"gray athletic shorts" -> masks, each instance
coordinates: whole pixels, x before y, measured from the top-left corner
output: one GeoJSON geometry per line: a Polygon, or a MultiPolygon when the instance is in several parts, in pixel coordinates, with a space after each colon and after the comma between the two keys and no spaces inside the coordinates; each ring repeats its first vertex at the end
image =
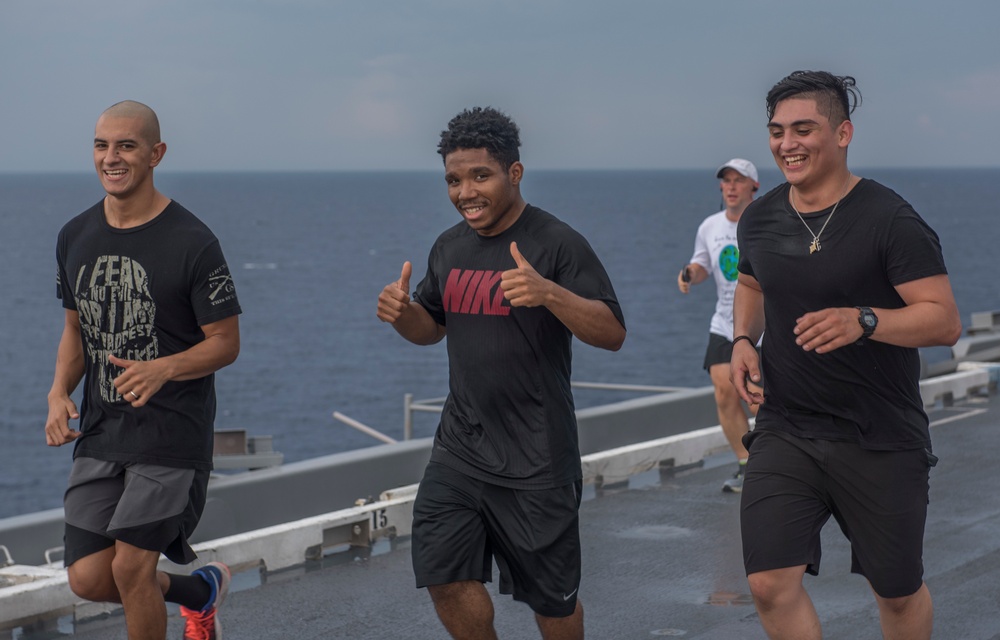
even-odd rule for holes
{"type": "Polygon", "coordinates": [[[65,566],[69,566],[77,560],[112,546],[119,540],[139,548],[162,553],[177,564],[187,564],[197,557],[186,541],[197,525],[205,504],[209,472],[148,464],[111,462],[78,456],[74,461],[64,499],[65,519],[65,566]]]}

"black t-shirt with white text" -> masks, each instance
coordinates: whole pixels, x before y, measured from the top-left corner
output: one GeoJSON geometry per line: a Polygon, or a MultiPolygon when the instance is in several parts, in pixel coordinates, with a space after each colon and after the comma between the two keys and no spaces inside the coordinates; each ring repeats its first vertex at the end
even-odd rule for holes
{"type": "Polygon", "coordinates": [[[446,331],[449,360],[449,393],[435,437],[432,458],[488,483],[517,488],[545,488],[563,485],[582,478],[574,404],[571,389],[571,332],[545,307],[510,307],[499,284],[503,271],[517,268],[510,251],[511,241],[538,273],[581,297],[603,301],[624,326],[622,313],[607,273],[587,241],[579,233],[544,210],[528,205],[511,227],[495,237],[480,236],[463,221],[440,235],[430,252],[427,274],[417,287],[414,297],[446,331]]]}
{"type": "Polygon", "coordinates": [[[208,470],[212,469],[213,427],[216,406],[213,374],[195,380],[167,382],[143,407],[134,408],[116,390],[112,381],[123,371],[107,361],[109,353],[127,360],[146,361],[183,352],[205,339],[200,327],[241,313],[231,275],[217,239],[208,227],[178,203],[172,201],[157,217],[135,228],[117,229],[106,223],[103,200],[68,222],[59,233],[57,245],[57,294],[65,308],[79,313],[85,372],[80,424],[82,434],[76,441],[74,455],[116,462],[138,462],[208,470]]]}

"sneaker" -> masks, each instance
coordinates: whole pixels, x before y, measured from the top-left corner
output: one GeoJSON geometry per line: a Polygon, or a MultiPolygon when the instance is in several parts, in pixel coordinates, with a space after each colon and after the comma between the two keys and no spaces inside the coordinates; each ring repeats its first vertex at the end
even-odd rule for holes
{"type": "Polygon", "coordinates": [[[203,579],[209,584],[211,591],[209,600],[201,610],[197,611],[180,606],[181,614],[186,620],[184,635],[184,640],[222,640],[221,626],[216,616],[218,609],[222,604],[228,592],[231,576],[229,568],[221,562],[212,562],[192,572],[192,575],[197,575],[203,579]]]}
{"type": "Polygon", "coordinates": [[[743,487],[744,479],[745,465],[741,464],[735,475],[724,482],[722,489],[723,492],[734,493],[741,493],[743,487]]]}

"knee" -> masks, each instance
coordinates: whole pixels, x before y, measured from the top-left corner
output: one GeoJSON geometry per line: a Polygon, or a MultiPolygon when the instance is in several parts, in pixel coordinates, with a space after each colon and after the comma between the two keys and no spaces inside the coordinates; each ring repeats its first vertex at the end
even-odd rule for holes
{"type": "Polygon", "coordinates": [[[472,607],[480,608],[492,605],[492,601],[483,584],[476,581],[462,581],[445,584],[428,586],[428,591],[436,608],[440,610],[461,609],[472,607]]]}
{"type": "Polygon", "coordinates": [[[72,564],[67,571],[69,587],[76,596],[94,602],[121,602],[112,577],[110,573],[98,574],[97,572],[81,570],[72,564]]]}
{"type": "Polygon", "coordinates": [[[876,598],[879,606],[882,611],[890,615],[900,616],[907,615],[916,607],[922,606],[925,601],[929,601],[929,595],[927,591],[926,586],[922,584],[920,588],[912,594],[900,597],[892,597],[888,598],[880,596],[876,593],[876,598]]]}
{"type": "Polygon", "coordinates": [[[727,409],[731,410],[740,408],[740,399],[736,390],[730,381],[728,379],[718,382],[714,385],[714,394],[717,405],[721,409],[727,409]]]}
{"type": "Polygon", "coordinates": [[[119,591],[127,593],[137,585],[141,583],[145,577],[143,567],[126,556],[119,554],[114,559],[111,567],[114,582],[119,591]]]}
{"type": "Polygon", "coordinates": [[[448,629],[467,628],[476,628],[477,633],[466,636],[452,633],[457,637],[497,637],[489,634],[493,628],[494,612],[492,600],[484,586],[478,582],[459,582],[428,587],[436,612],[448,629]]]}
{"type": "Polygon", "coordinates": [[[748,581],[753,599],[761,606],[765,606],[774,600],[776,595],[776,582],[763,573],[755,573],[748,576],[748,581]]]}
{"type": "Polygon", "coordinates": [[[758,608],[766,610],[778,608],[793,599],[802,587],[801,576],[796,580],[794,574],[777,571],[764,571],[749,575],[748,580],[754,600],[758,608]]]}
{"type": "Polygon", "coordinates": [[[451,583],[447,584],[428,586],[427,588],[433,602],[438,606],[442,606],[461,599],[463,593],[467,591],[468,587],[462,583],[451,583]]]}
{"type": "Polygon", "coordinates": [[[905,613],[913,596],[903,596],[905,597],[891,598],[880,598],[879,603],[882,610],[891,615],[895,615],[897,616],[905,613]]]}

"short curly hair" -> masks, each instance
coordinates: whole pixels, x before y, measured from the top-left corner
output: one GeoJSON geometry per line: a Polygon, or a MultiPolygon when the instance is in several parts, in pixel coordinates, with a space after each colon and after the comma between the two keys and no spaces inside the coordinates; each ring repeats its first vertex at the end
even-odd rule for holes
{"type": "Polygon", "coordinates": [[[850,120],[850,115],[861,102],[861,95],[854,78],[850,76],[836,76],[826,71],[795,71],[776,83],[767,94],[766,100],[768,121],[772,120],[778,103],[789,98],[815,99],[818,110],[835,126],[846,120],[850,120]]]}
{"type": "Polygon", "coordinates": [[[520,161],[518,149],[520,145],[519,129],[515,122],[506,114],[491,107],[475,107],[463,111],[451,119],[446,130],[442,131],[437,150],[444,160],[451,152],[460,149],[476,149],[485,148],[490,156],[500,164],[506,172],[513,163],[520,161]]]}

